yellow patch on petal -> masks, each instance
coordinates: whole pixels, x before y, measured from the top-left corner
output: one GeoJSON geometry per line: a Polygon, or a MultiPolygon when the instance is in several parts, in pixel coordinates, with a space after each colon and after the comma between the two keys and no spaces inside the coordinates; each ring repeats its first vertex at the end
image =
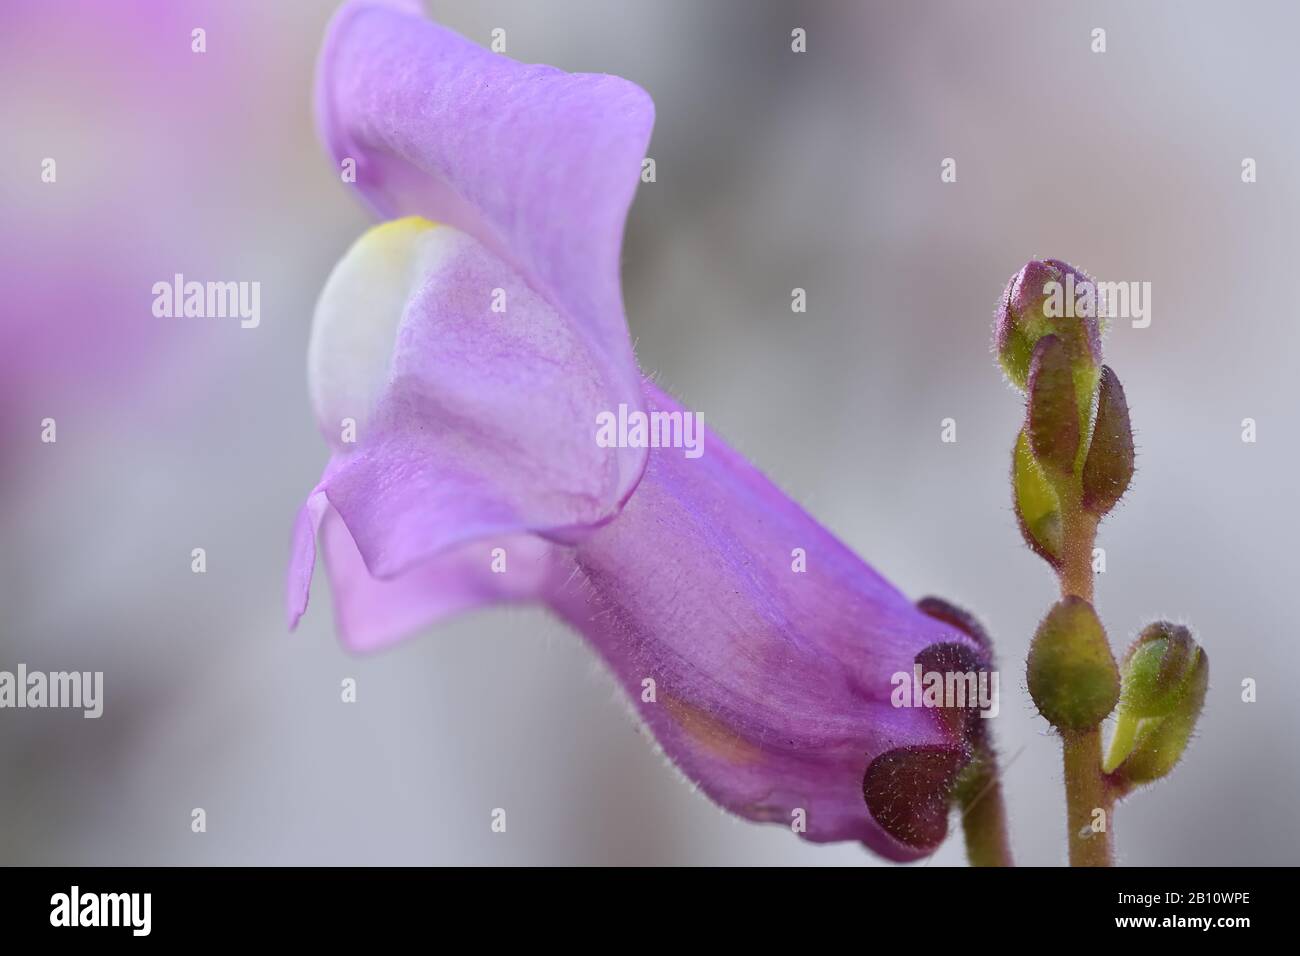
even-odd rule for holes
{"type": "Polygon", "coordinates": [[[311,401],[322,431],[335,447],[339,447],[348,419],[360,428],[372,412],[388,380],[393,349],[406,305],[421,279],[446,259],[461,233],[419,217],[407,217],[372,227],[350,247],[328,277],[315,309],[308,351],[308,376],[311,401]]]}
{"type": "Polygon", "coordinates": [[[756,762],[761,756],[761,751],[728,726],[702,709],[679,699],[661,694],[660,701],[688,737],[710,756],[734,765],[756,762]]]}

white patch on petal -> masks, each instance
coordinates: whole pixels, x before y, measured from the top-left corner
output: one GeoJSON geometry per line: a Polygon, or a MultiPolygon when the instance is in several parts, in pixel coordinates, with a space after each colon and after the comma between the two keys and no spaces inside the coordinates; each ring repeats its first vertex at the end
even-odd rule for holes
{"type": "Polygon", "coordinates": [[[351,246],[329,276],[315,308],[308,350],[308,376],[310,399],[319,425],[333,447],[340,449],[343,419],[354,419],[361,433],[387,385],[396,338],[408,302],[420,282],[448,260],[463,234],[417,216],[387,222],[369,230],[351,246]]]}

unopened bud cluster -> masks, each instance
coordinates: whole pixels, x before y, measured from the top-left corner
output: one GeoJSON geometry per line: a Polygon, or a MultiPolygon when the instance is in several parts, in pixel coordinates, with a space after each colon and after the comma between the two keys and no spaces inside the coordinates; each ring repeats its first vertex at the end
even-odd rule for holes
{"type": "Polygon", "coordinates": [[[1072,528],[1090,529],[1117,504],[1129,485],[1134,470],[1134,446],[1127,403],[1118,376],[1101,361],[1101,319],[1096,315],[1053,316],[1045,306],[1051,297],[1053,285],[1095,285],[1090,276],[1058,260],[1034,260],[1012,277],[1002,298],[995,320],[995,345],[1000,363],[1011,382],[1026,394],[1026,418],[1013,450],[1012,478],[1014,506],[1025,541],[1059,571],[1072,557],[1080,561],[1091,556],[1069,551],[1082,545],[1077,533],[1070,541],[1072,528]]]}
{"type": "Polygon", "coordinates": [[[1119,667],[1114,658],[1104,629],[1092,605],[1092,551],[1098,525],[1126,493],[1134,471],[1134,444],[1127,401],[1117,374],[1102,362],[1103,306],[1088,313],[1063,315],[1046,305],[1064,288],[1097,288],[1090,276],[1060,260],[1033,260],[1010,279],[995,316],[995,352],[1008,379],[1025,394],[1025,418],[1012,452],[1012,501],[1025,542],[1050,564],[1060,578],[1062,597],[1042,621],[1032,642],[1027,664],[1027,686],[1041,714],[1063,734],[1093,733],[1119,705],[1116,733],[1104,768],[1119,791],[1165,776],[1182,755],[1203,704],[1208,678],[1208,660],[1187,629],[1161,622],[1145,628],[1119,667]]]}

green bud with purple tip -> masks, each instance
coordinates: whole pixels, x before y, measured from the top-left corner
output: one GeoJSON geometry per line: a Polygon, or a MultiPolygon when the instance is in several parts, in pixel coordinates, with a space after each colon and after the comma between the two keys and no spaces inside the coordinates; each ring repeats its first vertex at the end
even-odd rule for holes
{"type": "Polygon", "coordinates": [[[1026,420],[1013,451],[1012,474],[1013,505],[1023,537],[1030,547],[1060,572],[1068,547],[1079,547],[1063,540],[1068,527],[1086,527],[1079,520],[1080,508],[1108,510],[1126,487],[1132,471],[1131,437],[1123,395],[1113,372],[1107,373],[1104,395],[1099,390],[1102,383],[1101,346],[1102,321],[1106,308],[1094,279],[1061,260],[1031,260],[1010,279],[996,314],[994,347],[1007,377],[1026,394],[1026,420]],[[1093,448],[1094,425],[1100,423],[1102,440],[1093,448]],[[1100,400],[1101,417],[1094,421],[1094,410],[1100,400]]]}
{"type": "Polygon", "coordinates": [[[1088,274],[1060,260],[1048,259],[1030,261],[1009,280],[995,315],[995,348],[1000,364],[1011,382],[1023,391],[1027,386],[1032,358],[1039,341],[1046,335],[1055,335],[1063,341],[1072,367],[1094,378],[1101,363],[1101,317],[1105,311],[1104,304],[1097,301],[1096,283],[1088,274]]]}

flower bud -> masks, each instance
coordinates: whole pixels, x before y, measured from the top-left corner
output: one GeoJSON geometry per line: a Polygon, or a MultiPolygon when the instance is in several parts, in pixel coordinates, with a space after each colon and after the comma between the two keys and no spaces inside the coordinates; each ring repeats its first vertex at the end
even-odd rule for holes
{"type": "Polygon", "coordinates": [[[1188,628],[1161,621],[1147,626],[1140,634],[1126,654],[1123,669],[1122,707],[1142,718],[1163,717],[1175,712],[1197,682],[1198,674],[1206,670],[1207,664],[1206,656],[1194,641],[1188,628]]]}
{"type": "Polygon", "coordinates": [[[1064,340],[1072,367],[1089,371],[1095,381],[1095,371],[1101,362],[1101,318],[1105,313],[1105,304],[1099,301],[1097,286],[1090,276],[1060,260],[1049,259],[1030,261],[1010,279],[995,316],[995,347],[1000,362],[1010,381],[1020,389],[1025,389],[1035,348],[1044,335],[1054,334],[1064,340]]]}
{"type": "Polygon", "coordinates": [[[1122,386],[1112,369],[1105,365],[1101,371],[1096,418],[1091,442],[1082,472],[1082,504],[1088,511],[1099,516],[1108,513],[1127,490],[1134,470],[1134,447],[1129,412],[1122,386]]]}
{"type": "Polygon", "coordinates": [[[1151,782],[1168,774],[1182,756],[1203,706],[1208,684],[1208,656],[1196,643],[1187,628],[1161,621],[1146,626],[1126,654],[1123,669],[1123,687],[1118,720],[1105,767],[1129,785],[1151,782]]]}
{"type": "Polygon", "coordinates": [[[1027,381],[1027,432],[1035,458],[1046,470],[1059,475],[1072,473],[1080,442],[1080,417],[1070,359],[1064,342],[1056,335],[1047,335],[1040,339],[1034,349],[1027,381]]]}
{"type": "Polygon", "coordinates": [[[1061,567],[1063,548],[1063,531],[1059,495],[1034,456],[1026,431],[1022,429],[1018,436],[1013,452],[1012,475],[1013,505],[1022,535],[1029,547],[1055,568],[1061,567]]]}
{"type": "Polygon", "coordinates": [[[1069,596],[1057,603],[1041,623],[1032,642],[1028,659],[1027,678],[1030,693],[1041,714],[1058,730],[1079,731],[1094,728],[1111,713],[1120,695],[1120,677],[1103,628],[1091,605],[1081,598],[1069,596]]]}

